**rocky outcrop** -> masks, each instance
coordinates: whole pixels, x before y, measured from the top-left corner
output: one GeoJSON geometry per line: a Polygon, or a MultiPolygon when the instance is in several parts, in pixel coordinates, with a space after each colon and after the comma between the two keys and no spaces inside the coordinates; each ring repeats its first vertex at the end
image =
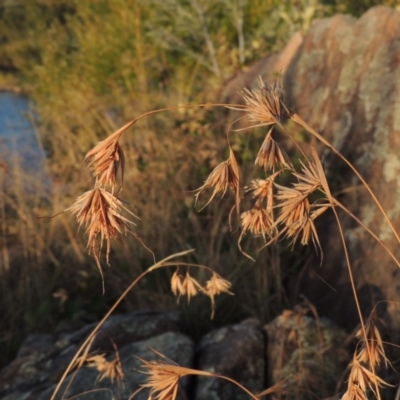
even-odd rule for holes
{"type": "MultiPolygon", "coordinates": [[[[182,333],[174,332],[166,332],[166,333],[155,336],[142,341],[135,342],[124,346],[118,351],[124,377],[121,382],[113,381],[107,378],[99,380],[99,371],[95,368],[84,367],[78,371],[76,375],[70,374],[62,386],[59,394],[55,399],[61,399],[61,393],[67,398],[73,397],[77,399],[102,400],[109,400],[111,394],[116,398],[127,399],[145,383],[147,378],[146,374],[142,373],[143,369],[141,359],[148,361],[153,361],[161,359],[152,349],[155,349],[165,356],[175,361],[178,365],[189,367],[193,364],[194,346],[192,340],[182,333]]],[[[41,393],[37,398],[39,400],[48,400],[54,391],[55,385],[52,385],[41,393]]],[[[138,393],[134,398],[138,400],[146,400],[149,396],[149,392],[147,388],[138,393]]],[[[183,390],[187,389],[188,380],[182,379],[181,384],[183,390]]],[[[114,353],[108,357],[108,362],[115,358],[114,353]]],[[[185,399],[184,395],[176,399],[185,399]]]]}
{"type": "MultiPolygon", "coordinates": [[[[261,60],[230,82],[223,94],[233,102],[241,101],[237,93],[245,84],[249,87],[256,84],[258,74],[266,81],[270,81],[280,75],[283,79],[285,103],[351,161],[370,185],[390,218],[400,238],[400,85],[400,12],[384,6],[378,6],[370,9],[358,19],[345,15],[337,15],[331,18],[316,20],[303,38],[296,36],[278,56],[271,56],[261,60]]],[[[339,324],[350,330],[358,324],[359,319],[351,288],[342,245],[335,219],[327,213],[319,219],[318,230],[324,253],[322,268],[319,259],[306,263],[301,274],[297,275],[288,285],[292,303],[297,304],[299,295],[304,294],[318,309],[320,313],[333,319],[339,324]]],[[[378,314],[392,324],[395,332],[400,332],[400,314],[397,302],[400,294],[400,269],[380,245],[353,220],[342,213],[341,217],[362,309],[364,316],[368,316],[374,306],[378,304],[378,314]]],[[[332,192],[390,248],[396,257],[400,258],[399,242],[371,198],[360,182],[343,162],[311,137],[311,142],[324,156],[332,192]]],[[[295,133],[304,138],[304,131],[300,128],[295,133]]],[[[396,333],[395,342],[400,343],[400,333],[396,333]]],[[[291,124],[290,130],[297,127],[291,124]]]]}
{"type": "MultiPolygon", "coordinates": [[[[179,313],[154,313],[142,312],[113,316],[108,320],[91,348],[89,356],[98,358],[72,372],[66,377],[55,399],[68,398],[102,400],[113,398],[129,399],[148,379],[142,361],[166,361],[181,366],[221,375],[236,381],[255,394],[262,392],[265,388],[285,379],[285,388],[293,392],[301,387],[315,394],[333,393],[342,361],[349,362],[341,346],[345,333],[325,319],[316,320],[293,312],[287,311],[263,328],[257,319],[247,319],[240,323],[213,330],[201,338],[196,345],[191,338],[179,331],[179,313]],[[112,363],[115,358],[119,360],[121,369],[120,380],[109,374],[104,375],[104,363],[112,363]],[[162,326],[166,332],[159,332],[162,326]]],[[[33,335],[27,338],[16,359],[0,373],[0,398],[4,400],[49,400],[66,367],[80,345],[95,327],[92,323],[78,331],[55,339],[52,335],[33,335]]],[[[235,384],[225,379],[210,377],[187,376],[179,380],[178,400],[190,399],[199,400],[212,399],[216,400],[249,399],[248,395],[235,384]]],[[[145,400],[150,396],[147,388],[135,394],[135,399],[145,400]]]]}
{"type": "MultiPolygon", "coordinates": [[[[193,345],[190,339],[181,333],[180,313],[176,312],[164,313],[142,311],[124,315],[111,316],[102,327],[90,348],[98,354],[105,354],[110,359],[115,358],[115,347],[118,349],[127,383],[125,384],[126,390],[132,390],[131,383],[138,385],[141,381],[137,381],[139,362],[133,355],[152,360],[155,356],[148,347],[156,348],[167,356],[173,356],[177,362],[181,362],[183,366],[191,365],[194,352],[193,345]]],[[[73,333],[56,335],[32,335],[26,339],[15,360],[0,372],[0,398],[9,400],[16,399],[26,399],[49,398],[53,387],[60,379],[67,366],[80,346],[97,324],[92,323],[73,333]]],[[[85,390],[93,388],[105,388],[117,393],[122,390],[118,385],[108,385],[106,379],[96,384],[96,378],[100,373],[94,368],[83,368],[77,375],[68,392],[69,397],[85,390]]],[[[103,390],[102,395],[106,398],[110,398],[109,394],[103,390]]]]}
{"type": "Polygon", "coordinates": [[[287,310],[280,316],[268,324],[264,328],[267,334],[268,387],[281,382],[283,386],[287,388],[286,399],[306,399],[323,398],[333,394],[350,358],[343,346],[347,335],[329,320],[325,318],[315,319],[301,313],[287,310]]]}
{"type": "MultiPolygon", "coordinates": [[[[299,115],[328,140],[356,166],[373,190],[392,221],[396,231],[400,233],[400,68],[400,12],[382,6],[370,9],[359,20],[343,14],[318,21],[311,28],[287,69],[285,76],[286,101],[299,115]]],[[[380,299],[393,302],[380,304],[379,312],[383,318],[387,306],[395,331],[400,332],[400,314],[396,303],[400,294],[400,269],[379,244],[363,229],[345,214],[342,220],[356,284],[360,292],[362,312],[367,316],[380,299]]],[[[302,276],[301,282],[296,282],[296,294],[303,293],[317,306],[322,314],[329,316],[350,329],[357,325],[358,317],[350,287],[348,273],[336,222],[326,217],[320,224],[320,237],[323,241],[324,257],[321,269],[316,261],[302,276]],[[324,281],[334,288],[330,290],[324,281]]],[[[340,200],[386,243],[396,256],[400,258],[400,247],[398,241],[369,195],[351,171],[334,155],[324,151],[332,191],[337,193],[340,200]]]]}
{"type": "MultiPolygon", "coordinates": [[[[265,381],[265,354],[264,339],[262,334],[260,321],[253,319],[248,319],[239,324],[224,327],[213,331],[204,336],[197,347],[197,368],[206,371],[220,374],[232,378],[254,393],[259,393],[264,389],[265,381]]],[[[232,399],[243,400],[248,399],[248,394],[230,382],[222,379],[198,377],[196,387],[195,400],[228,400],[232,399]]]]}

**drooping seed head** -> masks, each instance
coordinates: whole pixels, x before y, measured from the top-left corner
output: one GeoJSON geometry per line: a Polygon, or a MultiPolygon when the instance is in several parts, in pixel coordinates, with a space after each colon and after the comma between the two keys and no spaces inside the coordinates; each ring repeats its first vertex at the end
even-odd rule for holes
{"type": "Polygon", "coordinates": [[[203,291],[210,298],[212,306],[212,311],[211,318],[213,318],[215,309],[215,296],[225,292],[231,295],[234,295],[229,290],[232,285],[229,281],[224,279],[220,276],[214,272],[211,278],[207,281],[203,291]]]}
{"type": "Polygon", "coordinates": [[[241,92],[246,104],[244,111],[247,112],[249,120],[258,122],[264,125],[272,125],[281,120],[282,116],[289,114],[287,109],[282,102],[283,96],[283,89],[281,84],[278,80],[274,81],[270,84],[266,84],[260,76],[258,80],[259,87],[254,89],[245,89],[241,92]]]}
{"type": "Polygon", "coordinates": [[[236,201],[236,206],[238,209],[239,203],[239,169],[233,152],[230,148],[230,155],[228,159],[220,164],[212,171],[203,185],[196,190],[195,199],[197,204],[198,199],[203,193],[209,189],[213,189],[213,192],[209,200],[203,208],[207,206],[213,199],[217,193],[222,192],[221,199],[224,195],[229,187],[234,192],[236,201]]]}
{"type": "Polygon", "coordinates": [[[289,158],[286,153],[272,137],[272,128],[266,136],[262,145],[261,146],[255,161],[255,165],[265,169],[265,173],[269,170],[275,171],[275,168],[281,169],[284,168],[292,169],[293,168],[289,158]]]}

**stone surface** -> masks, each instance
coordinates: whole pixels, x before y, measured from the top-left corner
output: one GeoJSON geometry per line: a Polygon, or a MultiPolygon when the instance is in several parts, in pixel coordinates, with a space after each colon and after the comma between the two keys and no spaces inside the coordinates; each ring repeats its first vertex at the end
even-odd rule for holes
{"type": "MultiPolygon", "coordinates": [[[[157,360],[161,358],[150,349],[154,349],[175,362],[181,366],[191,367],[193,362],[194,350],[194,345],[191,339],[181,333],[173,332],[168,332],[145,340],[126,345],[119,350],[119,354],[124,374],[124,380],[119,384],[113,383],[108,379],[98,380],[99,372],[94,368],[85,367],[78,371],[71,384],[71,374],[70,377],[61,388],[60,395],[55,399],[62,399],[61,394],[68,398],[73,396],[77,399],[100,400],[106,400],[110,399],[112,394],[116,398],[127,399],[136,391],[140,388],[139,384],[144,384],[147,376],[139,371],[143,370],[141,363],[137,357],[141,358],[147,361],[157,360]],[[64,392],[67,385],[70,385],[67,392],[64,392]]],[[[55,389],[53,385],[42,393],[38,395],[37,400],[48,400],[55,389]]],[[[149,397],[149,392],[146,388],[136,395],[134,399],[141,400],[145,400],[149,397]]],[[[181,380],[183,390],[187,389],[187,385],[188,381],[181,380]]],[[[178,400],[184,398],[178,396],[178,400]]],[[[110,358],[114,358],[113,354],[110,358]]]]}
{"type": "MultiPolygon", "coordinates": [[[[264,388],[265,365],[264,340],[259,321],[254,319],[250,319],[242,322],[242,323],[221,328],[213,331],[203,337],[197,348],[197,355],[198,361],[197,368],[203,370],[227,376],[234,379],[254,393],[261,392],[264,388]]],[[[195,400],[214,400],[249,399],[248,395],[232,383],[222,379],[201,377],[197,379],[195,400]]]]}
{"type": "MultiPolygon", "coordinates": [[[[318,21],[311,28],[289,65],[285,74],[285,98],[288,105],[350,160],[370,185],[394,224],[396,231],[400,231],[400,12],[381,6],[371,9],[358,19],[343,15],[318,21]]],[[[324,215],[319,224],[320,237],[324,251],[322,269],[315,260],[293,285],[293,296],[303,293],[316,305],[322,315],[327,315],[351,330],[359,321],[349,282],[349,276],[337,226],[332,216],[324,215]]],[[[400,332],[400,316],[398,302],[400,291],[400,269],[378,243],[355,222],[342,213],[342,221],[356,283],[360,296],[362,311],[366,317],[379,300],[389,300],[393,303],[381,303],[379,310],[381,317],[385,317],[385,310],[388,306],[394,330],[400,332]]],[[[369,195],[348,167],[329,151],[324,151],[332,193],[348,188],[337,197],[386,243],[396,256],[400,258],[400,245],[369,195]]]]}
{"type": "MultiPolygon", "coordinates": [[[[0,371],[0,398],[21,398],[34,399],[43,390],[59,381],[65,369],[81,344],[95,327],[96,323],[87,325],[74,333],[55,335],[32,335],[27,338],[21,348],[15,360],[9,365],[0,371]]],[[[142,311],[123,315],[114,315],[108,319],[99,332],[91,348],[101,353],[110,354],[114,352],[113,342],[121,352],[124,346],[142,342],[148,339],[157,337],[163,333],[177,334],[181,330],[180,313],[176,312],[164,313],[142,311]]],[[[92,387],[98,373],[92,369],[81,373],[95,376],[90,387],[92,387]]],[[[165,345],[161,347],[168,349],[165,345]]]]}
{"type": "Polygon", "coordinates": [[[268,387],[283,380],[287,392],[285,399],[311,399],[327,397],[335,393],[336,385],[345,370],[350,358],[343,346],[346,338],[346,333],[326,318],[315,319],[304,315],[300,312],[287,311],[264,327],[267,337],[268,387]]]}
{"type": "MultiPolygon", "coordinates": [[[[196,346],[192,340],[180,331],[180,313],[135,312],[130,314],[113,316],[106,323],[91,347],[90,356],[103,354],[108,362],[115,360],[116,354],[112,343],[116,345],[124,376],[121,382],[112,381],[108,378],[101,379],[100,371],[85,364],[80,369],[69,374],[58,392],[56,399],[67,398],[101,400],[116,398],[127,399],[145,383],[147,376],[143,372],[140,359],[148,361],[163,359],[151,349],[157,351],[180,366],[199,369],[224,375],[237,380],[253,392],[259,392],[264,388],[265,378],[265,352],[264,339],[260,323],[256,320],[252,319],[213,331],[203,337],[198,344],[195,357],[196,346]]],[[[46,400],[50,399],[61,376],[80,345],[94,328],[95,324],[90,324],[77,331],[57,337],[50,335],[33,335],[27,338],[14,361],[0,373],[0,398],[6,400],[46,400]]],[[[181,379],[177,400],[192,398],[200,399],[248,399],[247,395],[225,380],[210,378],[200,379],[196,381],[196,377],[189,376],[181,379]]],[[[147,388],[136,395],[134,399],[145,400],[150,396],[147,388]]]]}
{"type": "MultiPolygon", "coordinates": [[[[400,121],[400,12],[384,6],[377,6],[369,10],[358,19],[345,15],[337,15],[331,18],[316,20],[303,38],[297,35],[280,54],[267,57],[261,60],[230,82],[223,93],[230,102],[241,102],[240,96],[236,93],[244,86],[253,87],[259,74],[266,82],[283,75],[285,103],[351,161],[370,185],[392,221],[396,231],[400,234],[400,121]]],[[[318,309],[321,315],[326,315],[350,331],[360,322],[350,283],[342,245],[336,222],[332,215],[326,213],[316,222],[324,253],[322,268],[319,259],[311,260],[288,284],[291,304],[297,304],[299,295],[304,294],[318,309]]],[[[341,213],[342,221],[363,314],[366,318],[378,303],[378,313],[393,329],[393,341],[400,344],[400,307],[397,303],[400,293],[400,269],[380,245],[352,219],[341,213]]],[[[336,197],[370,228],[392,251],[396,257],[400,259],[400,247],[398,241],[369,195],[349,168],[315,139],[311,138],[311,143],[324,155],[329,182],[333,193],[339,193],[336,197]]],[[[301,130],[294,131],[301,137],[305,133],[301,130]]],[[[292,123],[289,129],[297,129],[292,123]]]]}

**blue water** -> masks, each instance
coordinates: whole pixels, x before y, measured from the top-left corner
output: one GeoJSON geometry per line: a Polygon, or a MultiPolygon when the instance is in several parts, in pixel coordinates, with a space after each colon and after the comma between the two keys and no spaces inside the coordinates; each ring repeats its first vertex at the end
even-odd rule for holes
{"type": "Polygon", "coordinates": [[[0,166],[6,173],[6,177],[8,181],[13,179],[13,175],[17,172],[28,182],[40,180],[44,183],[49,181],[48,177],[45,171],[45,153],[40,144],[32,123],[33,114],[30,109],[29,101],[26,97],[10,92],[0,92],[0,166]]]}

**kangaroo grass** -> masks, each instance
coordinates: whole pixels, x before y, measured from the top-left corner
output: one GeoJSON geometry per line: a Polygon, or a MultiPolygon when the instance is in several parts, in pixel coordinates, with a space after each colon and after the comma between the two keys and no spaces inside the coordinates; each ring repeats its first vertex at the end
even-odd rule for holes
{"type": "MultiPolygon", "coordinates": [[[[334,147],[284,104],[282,84],[278,81],[266,85],[260,77],[258,89],[243,89],[242,95],[246,105],[226,104],[205,104],[171,107],[148,112],[129,122],[91,149],[85,158],[94,178],[94,188],[80,196],[68,210],[76,216],[79,226],[85,226],[88,237],[88,246],[101,273],[100,255],[103,245],[106,241],[106,260],[108,264],[112,239],[118,239],[123,234],[131,233],[147,248],[133,229],[134,223],[128,217],[139,218],[127,209],[116,195],[123,185],[125,165],[125,159],[119,140],[124,132],[142,118],[160,112],[199,107],[224,107],[245,113],[251,123],[256,124],[240,130],[266,126],[268,130],[255,159],[255,166],[264,172],[264,178],[252,180],[244,189],[245,195],[250,195],[251,208],[241,212],[241,184],[239,166],[227,131],[229,157],[214,168],[205,181],[194,193],[195,205],[199,202],[199,198],[208,191],[212,191],[209,199],[201,209],[205,208],[220,194],[221,200],[230,189],[234,196],[234,204],[229,215],[229,224],[231,228],[231,212],[236,209],[240,228],[238,247],[243,254],[254,261],[241,247],[242,238],[248,233],[264,238],[264,247],[286,238],[292,246],[297,242],[307,246],[311,241],[323,260],[323,252],[314,221],[331,208],[338,226],[352,290],[361,326],[357,335],[359,346],[350,365],[350,373],[347,390],[342,399],[346,400],[367,399],[368,391],[372,392],[377,399],[381,399],[379,388],[388,384],[376,375],[376,367],[383,360],[386,366],[390,363],[385,355],[380,334],[372,320],[364,321],[356,290],[356,286],[343,230],[336,208],[345,211],[383,247],[400,268],[400,262],[383,242],[363,223],[332,196],[323,166],[315,148],[311,147],[309,158],[280,121],[287,118],[300,125],[329,148],[347,164],[361,181],[376,203],[400,243],[400,239],[382,206],[371,189],[354,166],[334,147]],[[273,138],[273,131],[276,126],[296,144],[301,156],[298,172],[284,150],[273,138]],[[290,180],[288,185],[287,174],[290,180]]],[[[102,375],[119,379],[118,361],[107,363],[101,355],[88,357],[90,347],[100,328],[122,300],[143,277],[157,269],[174,266],[176,269],[171,278],[171,289],[178,301],[183,295],[189,300],[200,293],[210,297],[213,318],[215,306],[215,296],[221,293],[230,294],[231,283],[206,266],[175,261],[177,257],[187,255],[191,250],[174,254],[156,263],[141,274],[131,283],[84,342],[65,371],[52,396],[53,400],[66,376],[76,364],[80,368],[85,360],[98,368],[102,375]],[[211,278],[203,285],[188,272],[191,267],[206,269],[211,273],[211,278]]],[[[230,378],[211,373],[178,366],[156,351],[162,361],[141,361],[149,379],[141,388],[150,388],[150,397],[159,400],[176,398],[180,378],[190,374],[221,378],[235,383],[253,399],[267,393],[269,389],[256,396],[230,378]]]]}
{"type": "MultiPolygon", "coordinates": [[[[225,107],[226,104],[201,104],[170,107],[147,112],[132,120],[103,140],[87,153],[85,159],[94,179],[94,188],[79,196],[73,205],[64,210],[72,213],[76,217],[79,227],[85,226],[88,237],[87,247],[94,258],[101,275],[104,293],[104,280],[101,263],[101,252],[105,241],[106,243],[106,263],[110,265],[111,240],[117,239],[122,235],[128,233],[132,235],[152,254],[155,261],[153,252],[147,247],[141,238],[131,227],[134,223],[123,214],[139,219],[140,218],[123,206],[122,202],[116,195],[123,185],[125,165],[125,156],[119,142],[122,135],[140,119],[157,113],[182,109],[205,107],[225,107]],[[118,189],[118,174],[120,170],[120,184],[118,189]]],[[[238,168],[233,151],[231,151],[229,159],[216,168],[214,173],[198,192],[197,197],[209,187],[214,187],[214,192],[210,200],[221,190],[224,195],[228,187],[236,191],[236,204],[238,210],[239,204],[239,181],[238,168]]],[[[236,105],[240,109],[242,105],[236,105]]]]}
{"type": "MultiPolygon", "coordinates": [[[[399,267],[399,261],[381,240],[357,218],[332,196],[323,167],[315,149],[311,147],[311,157],[309,161],[302,150],[301,154],[308,161],[307,165],[300,160],[301,172],[296,172],[287,160],[279,146],[271,137],[275,124],[293,140],[292,136],[280,122],[284,116],[300,125],[327,146],[344,161],[346,162],[361,181],[376,203],[400,243],[399,237],[382,206],[369,186],[357,170],[345,157],[295,113],[289,110],[284,104],[282,87],[276,83],[265,85],[260,77],[258,89],[246,89],[241,93],[247,106],[239,110],[247,113],[249,121],[259,122],[257,126],[271,126],[256,158],[255,165],[264,168],[266,175],[270,170],[273,174],[276,168],[287,168],[297,181],[290,187],[279,185],[275,181],[278,176],[270,175],[264,180],[254,180],[247,191],[252,192],[255,203],[252,209],[241,214],[241,231],[238,244],[244,255],[253,259],[242,251],[240,245],[243,235],[247,232],[270,239],[263,247],[273,244],[282,237],[290,240],[292,245],[299,239],[302,245],[307,245],[311,240],[321,252],[321,264],[322,262],[322,250],[314,223],[315,219],[331,208],[338,225],[350,281],[361,325],[359,336],[367,344],[371,334],[375,334],[375,342],[381,343],[378,329],[368,329],[364,323],[358,298],[349,256],[340,220],[335,207],[338,206],[355,219],[389,254],[399,267]],[[324,198],[311,203],[310,198],[316,190],[322,194],[324,198]],[[274,218],[274,211],[277,207],[280,211],[278,217],[274,218]],[[273,194],[273,188],[277,188],[277,193],[273,194]]],[[[377,351],[370,346],[364,345],[362,355],[353,359],[349,383],[349,387],[343,399],[367,398],[367,389],[371,390],[378,399],[380,399],[379,386],[386,384],[375,372],[376,360],[384,357],[383,346],[379,346],[377,351]],[[366,368],[363,364],[368,364],[366,368]]],[[[231,108],[237,110],[236,106],[231,108]]]]}

